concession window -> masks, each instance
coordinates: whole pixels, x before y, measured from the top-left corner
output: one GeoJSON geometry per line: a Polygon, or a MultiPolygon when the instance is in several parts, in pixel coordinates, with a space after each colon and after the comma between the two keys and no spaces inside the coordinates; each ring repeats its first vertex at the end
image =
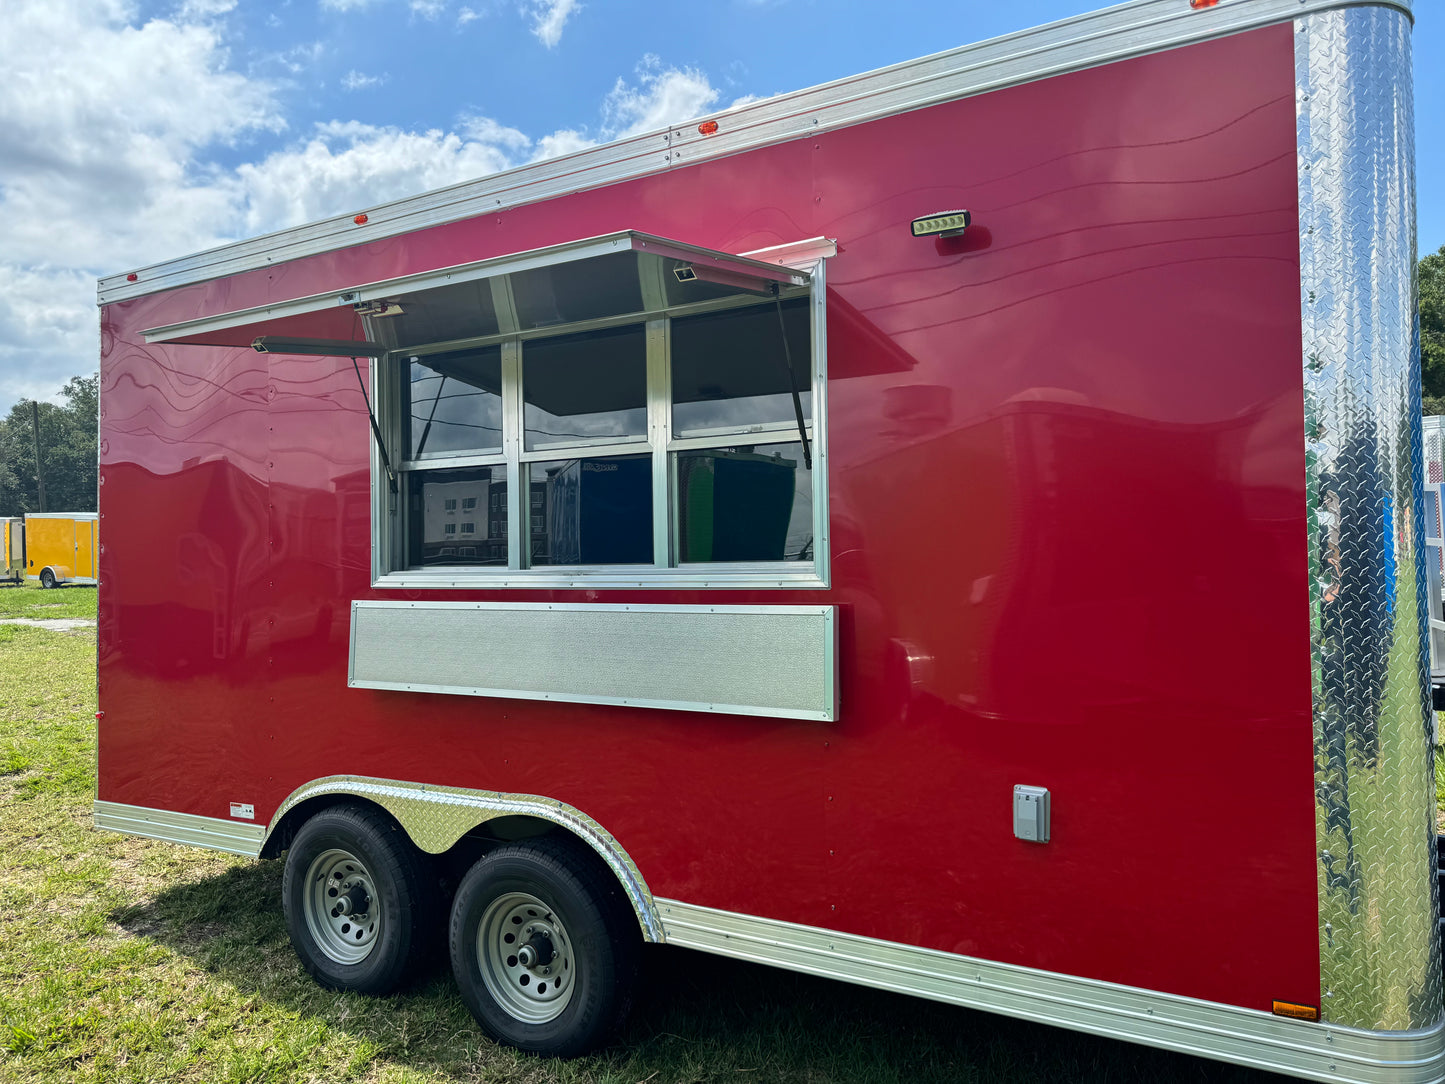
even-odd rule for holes
{"type": "MultiPolygon", "coordinates": [[[[147,342],[254,348],[260,352],[370,359],[367,407],[372,427],[372,585],[378,589],[618,588],[707,589],[828,587],[824,262],[837,248],[822,238],[739,257],[632,230],[150,329],[147,342]]],[[[601,703],[824,720],[836,718],[834,607],[426,603],[413,598],[354,606],[349,679],[352,687],[601,703]],[[617,645],[633,647],[634,669],[618,667],[617,645]]]]}

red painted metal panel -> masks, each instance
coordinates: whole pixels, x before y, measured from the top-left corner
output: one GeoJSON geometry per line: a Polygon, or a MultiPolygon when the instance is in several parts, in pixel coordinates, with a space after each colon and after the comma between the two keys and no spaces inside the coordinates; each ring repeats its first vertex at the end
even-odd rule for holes
{"type": "Polygon", "coordinates": [[[107,307],[103,326],[101,799],[225,818],[230,801],[252,802],[264,819],[292,789],[317,776],[351,773],[555,796],[594,816],[626,846],[659,896],[1267,1010],[1273,999],[1319,1003],[1291,31],[1281,26],[943,105],[718,161],[107,307]],[[835,725],[345,689],[348,605],[369,588],[368,427],[349,359],[267,357],[242,349],[143,345],[140,329],[628,227],[735,252],[824,234],[840,241],[829,271],[831,591],[474,592],[432,597],[838,605],[841,619],[842,718],[835,725]],[[1053,790],[1053,842],[1036,846],[1012,838],[1011,787],[1021,782],[1053,790]],[[961,240],[911,238],[911,218],[962,205],[976,222],[961,240]]]}

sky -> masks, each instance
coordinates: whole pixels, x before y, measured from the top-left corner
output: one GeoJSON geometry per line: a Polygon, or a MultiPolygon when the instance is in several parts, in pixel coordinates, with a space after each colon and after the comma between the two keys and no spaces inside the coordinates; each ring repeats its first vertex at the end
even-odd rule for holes
{"type": "MultiPolygon", "coordinates": [[[[94,372],[99,357],[95,279],[269,231],[363,208],[722,109],[1093,10],[1092,0],[687,0],[0,0],[0,56],[7,58],[0,86],[0,416],[22,397],[56,401],[69,377],[94,372]]],[[[1445,2],[1417,0],[1415,37],[1419,250],[1423,256],[1445,242],[1445,2]]]]}

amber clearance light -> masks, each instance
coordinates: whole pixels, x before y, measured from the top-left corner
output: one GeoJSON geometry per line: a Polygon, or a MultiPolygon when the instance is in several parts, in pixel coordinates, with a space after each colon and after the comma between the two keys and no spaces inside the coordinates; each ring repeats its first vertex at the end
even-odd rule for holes
{"type": "Polygon", "coordinates": [[[1319,1017],[1318,1007],[1275,1000],[1272,1005],[1272,1012],[1276,1015],[1297,1019],[1311,1021],[1318,1021],[1319,1017]]]}

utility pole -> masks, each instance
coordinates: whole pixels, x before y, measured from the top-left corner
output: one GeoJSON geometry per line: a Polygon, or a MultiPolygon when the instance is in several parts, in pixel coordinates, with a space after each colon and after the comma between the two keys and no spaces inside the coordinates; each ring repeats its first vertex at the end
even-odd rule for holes
{"type": "Polygon", "coordinates": [[[36,471],[38,494],[39,512],[46,513],[46,499],[40,435],[39,408],[38,401],[32,399],[32,422],[36,462],[36,471]]]}

